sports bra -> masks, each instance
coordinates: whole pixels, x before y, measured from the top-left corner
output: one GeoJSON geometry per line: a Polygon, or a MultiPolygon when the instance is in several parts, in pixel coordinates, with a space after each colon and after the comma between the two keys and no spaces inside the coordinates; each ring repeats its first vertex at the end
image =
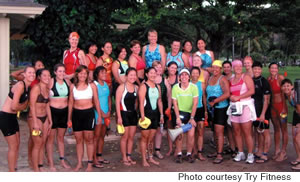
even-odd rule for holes
{"type": "Polygon", "coordinates": [[[44,97],[41,92],[41,88],[39,84],[40,89],[40,93],[37,98],[36,103],[45,103],[45,104],[49,102],[49,97],[47,98],[44,97]]]}
{"type": "Polygon", "coordinates": [[[281,89],[279,85],[277,79],[278,81],[277,76],[276,78],[272,80],[270,77],[268,80],[271,87],[272,93],[275,94],[280,94],[281,93],[281,89]]]}
{"type": "Polygon", "coordinates": [[[179,52],[177,55],[173,56],[172,55],[170,51],[167,56],[167,58],[166,65],[167,65],[171,62],[176,62],[176,63],[178,67],[178,71],[179,71],[184,68],[184,62],[182,58],[182,52],[179,52]]]}
{"type": "Polygon", "coordinates": [[[78,47],[76,50],[71,52],[70,50],[67,50],[63,58],[63,62],[65,66],[66,70],[65,73],[68,75],[75,73],[75,71],[80,64],[78,54],[80,50],[78,47]]]}
{"type": "MultiPolygon", "coordinates": [[[[24,81],[20,81],[23,82],[24,86],[24,91],[20,97],[19,99],[19,103],[24,103],[27,99],[28,101],[29,93],[29,89],[26,90],[26,86],[24,81]]],[[[10,91],[8,95],[13,101],[14,94],[10,89],[10,91]]]]}
{"type": "MultiPolygon", "coordinates": [[[[91,57],[87,54],[86,54],[88,58],[90,61],[88,66],[88,70],[93,71],[94,71],[96,67],[96,63],[94,63],[91,57]]],[[[95,60],[97,61],[96,57],[94,55],[95,60]]]]}
{"type": "Polygon", "coordinates": [[[136,58],[137,62],[136,65],[136,69],[137,71],[142,70],[144,70],[146,66],[145,62],[143,60],[140,56],[135,56],[137,55],[131,54],[136,58]]]}
{"type": "Polygon", "coordinates": [[[91,87],[89,83],[87,87],[85,90],[77,90],[77,89],[74,85],[73,91],[73,95],[75,100],[90,99],[92,99],[93,95],[93,92],[91,87]]]}
{"type": "Polygon", "coordinates": [[[153,61],[158,60],[156,61],[161,61],[161,55],[159,50],[159,46],[160,46],[158,43],[156,49],[154,51],[150,51],[149,48],[149,43],[146,47],[145,56],[146,66],[147,68],[152,67],[152,65],[153,61]]]}
{"type": "Polygon", "coordinates": [[[120,75],[120,76],[124,76],[126,72],[126,71],[128,68],[128,62],[125,60],[119,61],[121,60],[116,60],[119,65],[118,71],[120,75]]]}
{"type": "Polygon", "coordinates": [[[124,84],[124,91],[122,95],[120,106],[120,110],[123,111],[128,111],[130,112],[135,111],[135,105],[137,97],[137,90],[135,85],[134,88],[135,86],[134,91],[135,92],[129,92],[127,89],[126,84],[124,84]]]}
{"type": "Polygon", "coordinates": [[[65,98],[69,96],[69,87],[65,80],[62,81],[64,81],[62,85],[59,84],[56,80],[56,78],[53,78],[54,81],[53,86],[50,91],[50,97],[55,98],[65,98]]]}

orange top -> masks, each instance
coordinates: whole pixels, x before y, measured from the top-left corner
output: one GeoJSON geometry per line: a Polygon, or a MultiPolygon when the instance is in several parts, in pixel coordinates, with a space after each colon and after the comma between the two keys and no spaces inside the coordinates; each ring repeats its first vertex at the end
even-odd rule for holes
{"type": "MultiPolygon", "coordinates": [[[[88,57],[90,61],[88,66],[88,70],[93,71],[94,71],[96,67],[96,63],[94,63],[91,57],[87,54],[87,58],[88,57]]],[[[96,61],[96,57],[94,55],[94,57],[96,61]]]]}
{"type": "Polygon", "coordinates": [[[65,73],[68,75],[75,73],[75,71],[80,64],[78,54],[80,50],[78,47],[76,50],[71,52],[70,50],[67,50],[64,55],[63,60],[63,62],[65,66],[65,73]]]}
{"type": "Polygon", "coordinates": [[[112,69],[113,59],[110,57],[109,57],[105,59],[102,58],[102,56],[100,57],[101,61],[102,59],[103,65],[106,69],[107,73],[107,77],[106,80],[105,80],[109,87],[111,87],[112,83],[112,69]]]}

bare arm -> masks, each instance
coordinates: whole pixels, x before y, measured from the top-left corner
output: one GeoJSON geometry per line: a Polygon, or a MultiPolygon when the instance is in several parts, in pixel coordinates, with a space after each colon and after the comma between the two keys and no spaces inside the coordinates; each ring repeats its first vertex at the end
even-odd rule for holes
{"type": "Polygon", "coordinates": [[[166,61],[166,54],[165,47],[162,45],[160,45],[161,60],[161,62],[163,73],[165,71],[166,61]]]}
{"type": "Polygon", "coordinates": [[[120,85],[117,89],[116,94],[116,99],[115,103],[116,111],[118,119],[117,123],[120,125],[122,125],[122,120],[120,107],[121,97],[124,90],[124,84],[120,85]]]}
{"type": "Polygon", "coordinates": [[[21,104],[19,102],[21,96],[24,91],[25,90],[24,85],[22,82],[18,82],[13,88],[12,90],[14,91],[14,95],[12,100],[11,109],[11,110],[15,111],[19,111],[25,109],[28,103],[28,100],[21,104]]]}
{"type": "MultiPolygon", "coordinates": [[[[283,92],[281,92],[281,96],[283,104],[283,108],[282,113],[288,113],[288,108],[286,102],[285,97],[283,92]]],[[[284,76],[280,75],[278,77],[279,85],[281,85],[281,83],[284,78],[284,76]]]]}
{"type": "Polygon", "coordinates": [[[179,111],[178,104],[177,100],[172,98],[174,109],[174,110],[176,117],[176,122],[177,126],[179,126],[180,127],[182,123],[182,120],[181,122],[179,111]]]}
{"type": "Polygon", "coordinates": [[[143,46],[142,53],[142,58],[146,64],[145,54],[146,50],[146,46],[143,46]]]}
{"type": "Polygon", "coordinates": [[[94,83],[90,83],[91,87],[92,87],[93,95],[93,100],[96,110],[98,114],[97,124],[98,123],[99,125],[102,121],[102,114],[100,110],[100,105],[98,95],[97,88],[95,84],[94,83]]]}
{"type": "Polygon", "coordinates": [[[12,77],[17,80],[20,81],[24,80],[24,75],[23,77],[24,69],[20,69],[20,70],[13,71],[11,74],[12,77]]]}
{"type": "Polygon", "coordinates": [[[245,74],[244,77],[245,78],[243,78],[247,88],[248,88],[248,91],[243,94],[239,96],[233,96],[233,94],[230,98],[231,101],[235,102],[239,100],[244,98],[251,97],[255,92],[255,88],[254,83],[251,77],[250,76],[245,74]]]}
{"type": "Polygon", "coordinates": [[[30,111],[33,122],[32,127],[34,128],[32,129],[37,129],[41,130],[43,128],[38,124],[37,120],[36,109],[36,102],[38,95],[40,92],[39,87],[36,85],[35,85],[30,92],[30,111]]]}
{"type": "Polygon", "coordinates": [[[184,67],[189,68],[190,68],[189,57],[187,56],[183,53],[182,54],[182,59],[184,62],[184,67]]]}
{"type": "MultiPolygon", "coordinates": [[[[130,57],[128,61],[129,67],[132,67],[136,69],[137,64],[137,60],[134,56],[130,56],[130,57]]],[[[136,79],[136,81],[138,84],[139,86],[141,84],[139,79],[136,79]]]]}
{"type": "Polygon", "coordinates": [[[122,84],[123,83],[121,79],[120,80],[120,76],[118,70],[120,66],[117,61],[114,61],[112,65],[112,69],[113,77],[114,77],[116,82],[120,84],[122,84]]]}
{"type": "Polygon", "coordinates": [[[142,121],[143,120],[144,120],[145,115],[144,108],[144,104],[146,93],[146,86],[143,84],[142,84],[139,89],[138,93],[139,97],[139,107],[142,121]]]}
{"type": "Polygon", "coordinates": [[[211,54],[212,64],[215,60],[213,51],[210,51],[211,54]]]}
{"type": "Polygon", "coordinates": [[[96,65],[96,67],[101,66],[103,65],[103,61],[100,56],[97,60],[96,65]]]}
{"type": "Polygon", "coordinates": [[[157,101],[158,102],[158,106],[160,114],[160,123],[164,123],[164,115],[162,102],[161,97],[161,89],[159,85],[158,84],[159,96],[159,97],[157,101]]]}
{"type": "Polygon", "coordinates": [[[172,90],[171,86],[167,80],[168,79],[164,79],[164,82],[166,86],[167,90],[167,95],[168,99],[167,97],[168,101],[168,109],[171,109],[172,105],[172,99],[171,94],[172,96],[172,90]]]}
{"type": "Polygon", "coordinates": [[[223,92],[223,93],[220,97],[216,98],[213,102],[215,104],[225,100],[228,98],[229,98],[230,94],[229,88],[229,84],[226,78],[225,79],[224,75],[220,81],[220,85],[223,92]]]}
{"type": "Polygon", "coordinates": [[[195,127],[196,127],[196,123],[194,119],[196,113],[198,102],[198,96],[193,98],[193,103],[191,115],[190,123],[195,127]]]}
{"type": "Polygon", "coordinates": [[[206,93],[206,84],[204,83],[202,83],[202,94],[203,92],[202,97],[203,105],[205,112],[205,116],[207,116],[207,103],[206,96],[207,98],[206,93]]]}
{"type": "Polygon", "coordinates": [[[264,95],[264,99],[263,108],[260,116],[259,117],[260,120],[263,121],[265,120],[265,114],[268,108],[270,101],[270,95],[268,94],[269,95],[264,95]]]}
{"type": "Polygon", "coordinates": [[[84,65],[87,66],[86,58],[85,54],[81,49],[78,54],[79,60],[80,65],[84,65]]]}
{"type": "Polygon", "coordinates": [[[68,106],[68,122],[72,122],[72,113],[73,109],[74,99],[73,92],[74,86],[73,83],[70,87],[69,101],[68,106]]]}

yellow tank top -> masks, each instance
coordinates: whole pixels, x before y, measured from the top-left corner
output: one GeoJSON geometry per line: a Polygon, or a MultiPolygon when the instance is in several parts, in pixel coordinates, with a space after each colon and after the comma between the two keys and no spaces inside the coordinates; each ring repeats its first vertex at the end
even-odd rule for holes
{"type": "Polygon", "coordinates": [[[201,70],[200,75],[198,81],[199,81],[203,83],[205,83],[204,71],[201,70]]]}

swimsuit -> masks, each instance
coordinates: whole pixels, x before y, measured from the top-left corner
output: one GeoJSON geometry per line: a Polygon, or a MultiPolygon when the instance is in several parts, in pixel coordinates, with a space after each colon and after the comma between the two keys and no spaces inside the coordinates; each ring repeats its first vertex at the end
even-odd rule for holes
{"type": "MultiPolygon", "coordinates": [[[[87,54],[87,56],[90,61],[88,66],[88,70],[93,71],[94,71],[96,67],[96,63],[94,63],[91,57],[87,54]]],[[[95,60],[97,60],[95,56],[94,55],[95,60]]]]}
{"type": "Polygon", "coordinates": [[[151,88],[145,81],[146,90],[146,94],[144,104],[144,109],[145,117],[149,118],[151,120],[151,124],[150,125],[147,129],[157,129],[159,121],[159,113],[157,103],[159,96],[159,91],[156,83],[154,88],[151,88]]]}
{"type": "Polygon", "coordinates": [[[184,68],[184,62],[182,58],[182,52],[179,52],[177,55],[173,56],[172,55],[170,51],[167,56],[167,58],[166,65],[167,65],[171,62],[175,62],[177,64],[178,68],[177,67],[178,71],[179,71],[184,68]]]}
{"type": "MultiPolygon", "coordinates": [[[[276,94],[280,94],[281,93],[281,89],[277,80],[277,76],[276,78],[272,80],[273,79],[269,78],[268,81],[271,87],[272,95],[276,94]]],[[[271,113],[273,116],[280,115],[278,114],[282,113],[283,109],[283,102],[278,102],[280,103],[271,103],[272,108],[271,113]]]]}
{"type": "Polygon", "coordinates": [[[68,75],[75,73],[75,71],[80,64],[78,55],[80,50],[78,47],[77,49],[71,52],[70,50],[67,50],[64,55],[63,60],[63,62],[65,66],[65,73],[68,75]]]}
{"type": "Polygon", "coordinates": [[[161,61],[161,55],[159,50],[159,46],[161,45],[157,44],[157,46],[155,50],[154,51],[150,51],[149,49],[149,45],[146,46],[145,56],[146,66],[147,68],[152,67],[152,66],[153,61],[161,61]]]}
{"type": "MultiPolygon", "coordinates": [[[[99,82],[95,81],[94,82],[97,87],[98,96],[100,105],[100,108],[105,114],[108,113],[109,109],[109,102],[110,90],[108,84],[105,82],[103,82],[103,85],[99,84],[99,82]]],[[[95,118],[95,119],[97,123],[98,115],[98,114],[96,110],[94,110],[95,118]]],[[[104,118],[102,118],[102,124],[104,124],[104,118]]]]}
{"type": "Polygon", "coordinates": [[[103,65],[106,69],[107,73],[105,82],[107,83],[110,88],[112,84],[112,69],[113,59],[110,57],[109,57],[104,60],[101,55],[100,59],[102,60],[103,64],[103,65]]]}
{"type": "Polygon", "coordinates": [[[135,85],[134,92],[129,92],[127,89],[126,84],[124,84],[124,90],[122,94],[120,105],[121,115],[123,122],[124,127],[131,126],[137,126],[137,122],[138,122],[136,109],[135,109],[137,97],[137,89],[135,85]]]}

